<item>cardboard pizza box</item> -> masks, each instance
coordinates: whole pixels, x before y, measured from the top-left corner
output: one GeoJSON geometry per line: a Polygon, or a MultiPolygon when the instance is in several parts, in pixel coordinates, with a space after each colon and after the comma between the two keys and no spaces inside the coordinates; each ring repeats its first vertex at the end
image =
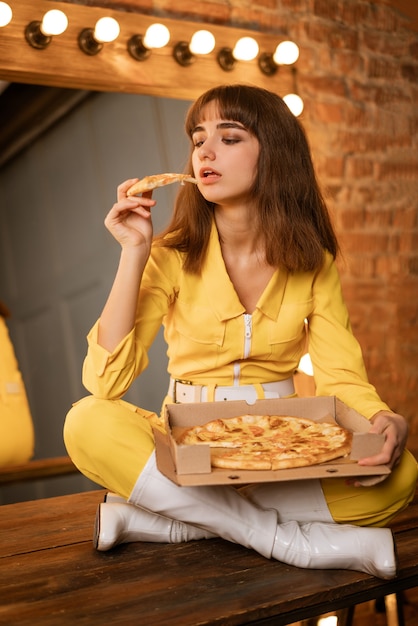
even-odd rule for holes
{"type": "Polygon", "coordinates": [[[177,484],[184,486],[241,484],[335,477],[344,478],[364,476],[373,477],[389,474],[391,469],[384,465],[369,467],[358,466],[357,460],[376,454],[381,450],[384,440],[383,435],[369,433],[370,422],[365,418],[335,397],[313,397],[311,398],[295,398],[258,400],[253,404],[241,401],[170,404],[165,407],[165,420],[166,434],[155,428],[157,466],[163,474],[177,484]],[[319,422],[333,421],[354,432],[351,457],[340,458],[323,464],[291,469],[271,470],[236,470],[211,468],[209,445],[177,445],[174,435],[184,428],[205,423],[214,419],[238,416],[243,414],[289,415],[308,418],[319,422]]]}

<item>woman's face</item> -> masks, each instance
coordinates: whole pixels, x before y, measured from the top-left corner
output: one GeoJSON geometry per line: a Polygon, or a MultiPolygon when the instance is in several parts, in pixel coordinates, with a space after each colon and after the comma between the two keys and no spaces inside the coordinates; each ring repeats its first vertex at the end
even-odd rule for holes
{"type": "Polygon", "coordinates": [[[250,192],[257,173],[257,166],[260,149],[258,139],[253,135],[239,122],[220,118],[217,105],[214,101],[207,104],[203,110],[203,116],[194,130],[192,136],[194,147],[192,158],[194,174],[198,181],[198,188],[207,201],[220,205],[243,205],[248,201],[250,192]]]}

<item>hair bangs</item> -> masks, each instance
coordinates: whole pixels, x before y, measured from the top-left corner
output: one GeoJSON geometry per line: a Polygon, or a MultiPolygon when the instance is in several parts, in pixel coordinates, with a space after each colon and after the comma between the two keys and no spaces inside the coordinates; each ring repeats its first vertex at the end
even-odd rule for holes
{"type": "Polygon", "coordinates": [[[223,85],[212,89],[202,95],[190,108],[186,118],[185,126],[187,134],[191,138],[195,129],[205,118],[205,108],[210,102],[215,102],[218,109],[219,117],[224,120],[240,122],[248,131],[257,136],[257,131],[259,119],[259,108],[257,98],[254,98],[251,90],[247,90],[245,86],[228,86],[223,85]]]}

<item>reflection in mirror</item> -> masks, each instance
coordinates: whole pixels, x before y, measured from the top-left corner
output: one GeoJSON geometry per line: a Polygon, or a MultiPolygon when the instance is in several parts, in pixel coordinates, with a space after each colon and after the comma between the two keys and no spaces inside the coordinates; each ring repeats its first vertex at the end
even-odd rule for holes
{"type": "MultiPolygon", "coordinates": [[[[29,143],[22,144],[0,169],[0,293],[12,311],[10,330],[21,364],[35,425],[37,459],[65,454],[62,439],[63,418],[74,400],[86,394],[81,384],[81,368],[86,349],[86,334],[98,315],[106,298],[119,256],[118,246],[103,225],[104,218],[115,199],[116,186],[126,178],[168,171],[183,171],[188,147],[182,123],[190,102],[131,94],[74,92],[66,95],[71,103],[59,121],[52,116],[53,123],[50,127],[44,117],[42,134],[28,131],[29,143]]],[[[167,385],[165,346],[160,335],[151,351],[151,365],[131,391],[128,399],[158,411],[167,385]]],[[[28,498],[54,494],[53,489],[83,490],[94,487],[81,476],[63,478],[67,486],[55,487],[52,482],[21,486],[18,491],[28,498]]],[[[158,204],[154,211],[155,230],[161,230],[168,220],[176,191],[176,184],[160,189],[154,194],[158,204]]],[[[1,488],[0,499],[15,498],[17,487],[1,488]]],[[[57,100],[58,94],[53,92],[44,101],[57,100]]]]}

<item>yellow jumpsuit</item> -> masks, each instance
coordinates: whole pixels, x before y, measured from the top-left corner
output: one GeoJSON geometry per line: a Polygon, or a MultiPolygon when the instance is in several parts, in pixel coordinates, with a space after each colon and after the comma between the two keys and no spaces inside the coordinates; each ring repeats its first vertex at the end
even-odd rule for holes
{"type": "MultiPolygon", "coordinates": [[[[98,321],[88,335],[88,350],[83,369],[83,382],[91,395],[75,404],[66,418],[64,437],[68,452],[81,471],[94,481],[128,498],[154,447],[151,422],[162,427],[158,415],[125,402],[122,398],[135,378],[143,372],[148,363],[148,351],[162,323],[168,348],[168,371],[171,377],[209,386],[265,383],[290,378],[297,367],[305,345],[305,319],[309,324],[309,352],[313,364],[317,395],[334,395],[369,419],[380,410],[388,408],[368,381],[359,344],[352,333],[335,263],[327,252],[323,266],[319,271],[291,274],[281,269],[274,273],[251,316],[247,315],[228,276],[221,251],[216,227],[213,223],[206,263],[200,276],[187,274],[182,270],[183,256],[177,251],[154,245],[143,276],[138,302],[135,327],[110,354],[97,343],[98,321]]],[[[417,475],[417,463],[409,452],[405,450],[400,464],[384,482],[374,487],[357,488],[347,485],[343,479],[328,479],[321,482],[334,521],[370,525],[385,525],[413,498],[417,475]]]]}

